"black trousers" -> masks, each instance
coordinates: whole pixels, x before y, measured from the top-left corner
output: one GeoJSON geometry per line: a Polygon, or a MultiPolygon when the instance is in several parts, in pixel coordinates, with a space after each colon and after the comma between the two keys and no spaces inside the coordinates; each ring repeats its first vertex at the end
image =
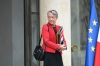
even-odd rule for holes
{"type": "Polygon", "coordinates": [[[60,52],[56,51],[56,53],[51,53],[47,52],[45,53],[44,62],[44,66],[63,66],[62,56],[61,56],[60,52]]]}

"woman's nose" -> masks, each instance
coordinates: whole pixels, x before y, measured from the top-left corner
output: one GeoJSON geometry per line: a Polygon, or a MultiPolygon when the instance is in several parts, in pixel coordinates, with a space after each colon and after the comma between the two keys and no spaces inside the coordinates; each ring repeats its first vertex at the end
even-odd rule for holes
{"type": "Polygon", "coordinates": [[[50,20],[53,20],[51,17],[50,20]]]}

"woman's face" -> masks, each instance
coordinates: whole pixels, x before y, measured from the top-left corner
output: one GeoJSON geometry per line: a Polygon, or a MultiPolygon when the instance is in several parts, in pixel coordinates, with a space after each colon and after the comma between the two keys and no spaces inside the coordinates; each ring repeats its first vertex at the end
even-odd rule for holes
{"type": "Polygon", "coordinates": [[[57,17],[51,13],[48,13],[48,21],[51,25],[55,25],[56,23],[57,17]]]}

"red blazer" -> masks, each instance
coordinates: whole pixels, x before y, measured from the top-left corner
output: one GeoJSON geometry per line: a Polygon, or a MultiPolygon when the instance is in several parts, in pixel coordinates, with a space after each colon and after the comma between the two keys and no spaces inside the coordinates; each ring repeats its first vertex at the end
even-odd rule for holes
{"type": "MultiPolygon", "coordinates": [[[[46,46],[45,52],[49,52],[53,53],[57,52],[55,51],[58,50],[60,46],[59,45],[61,44],[56,44],[56,36],[53,28],[49,22],[48,23],[43,25],[42,30],[42,34],[43,42],[42,47],[44,50],[44,43],[46,46]],[[47,27],[47,25],[48,25],[48,26],[47,27]],[[48,29],[48,27],[49,27],[49,28],[48,29]],[[48,30],[49,30],[49,31],[48,32],[48,30]]],[[[56,25],[56,30],[58,31],[60,27],[61,26],[56,25]]],[[[63,34],[64,42],[65,46],[66,44],[66,42],[63,34]]],[[[61,51],[61,53],[62,53],[62,52],[61,51]]]]}

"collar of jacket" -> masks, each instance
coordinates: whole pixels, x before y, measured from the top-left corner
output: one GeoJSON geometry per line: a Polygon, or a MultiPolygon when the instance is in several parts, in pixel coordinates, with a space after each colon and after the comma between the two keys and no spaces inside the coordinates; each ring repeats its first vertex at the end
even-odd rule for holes
{"type": "MultiPolygon", "coordinates": [[[[52,26],[48,21],[47,25],[52,27],[52,26]]],[[[55,26],[56,26],[56,25],[55,24],[55,26]]]]}
{"type": "MultiPolygon", "coordinates": [[[[60,28],[60,26],[59,25],[55,25],[56,27],[57,32],[60,28]]],[[[53,29],[51,24],[48,22],[47,25],[51,28],[53,29]]]]}

